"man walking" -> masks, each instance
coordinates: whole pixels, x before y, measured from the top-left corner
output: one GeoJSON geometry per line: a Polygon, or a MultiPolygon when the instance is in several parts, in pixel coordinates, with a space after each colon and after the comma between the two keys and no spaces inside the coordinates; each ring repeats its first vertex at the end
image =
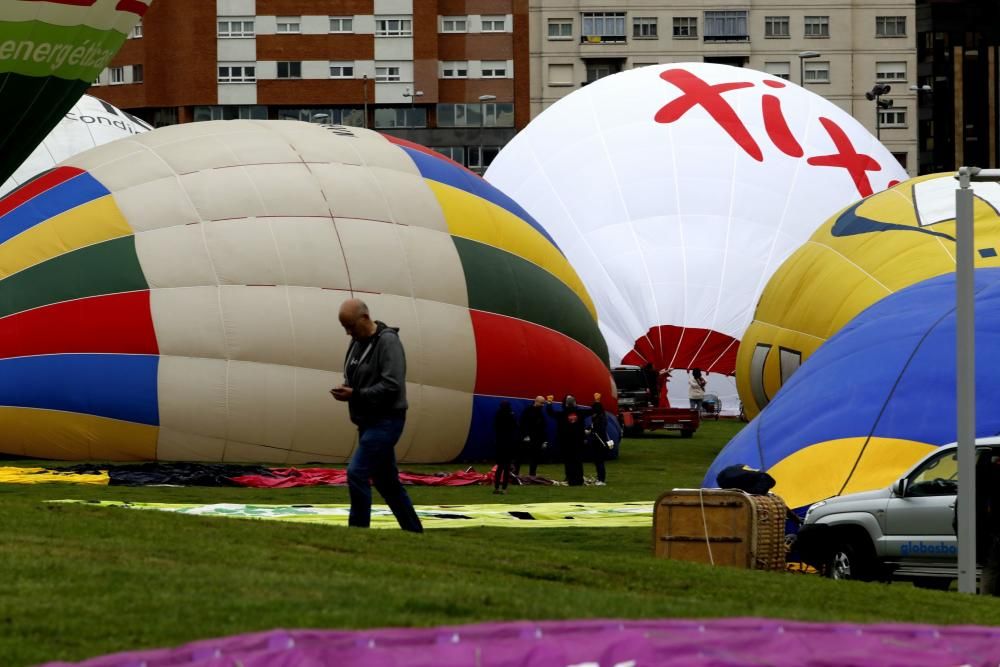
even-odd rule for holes
{"type": "Polygon", "coordinates": [[[422,533],[422,526],[409,497],[399,480],[394,448],[403,430],[407,407],[405,387],[406,363],[404,350],[396,329],[371,319],[367,305],[359,299],[349,299],[342,304],[339,313],[339,321],[351,339],[344,364],[344,384],[329,391],[337,401],[347,401],[351,420],[358,427],[359,443],[348,467],[348,482],[351,502],[349,526],[369,528],[372,498],[369,479],[384,498],[403,530],[422,533]]]}

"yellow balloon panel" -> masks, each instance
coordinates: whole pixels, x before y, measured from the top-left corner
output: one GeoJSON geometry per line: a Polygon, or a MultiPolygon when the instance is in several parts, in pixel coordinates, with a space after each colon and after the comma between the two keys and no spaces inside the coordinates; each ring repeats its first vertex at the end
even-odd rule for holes
{"type": "MultiPolygon", "coordinates": [[[[742,340],[736,364],[738,390],[748,418],[758,414],[796,369],[823,343],[867,307],[894,292],[931,277],[955,271],[955,181],[951,173],[917,177],[854,204],[829,220],[773,274],[758,303],[755,317],[742,340]]],[[[976,267],[1000,266],[1000,187],[993,184],[975,184],[976,267]]]]}

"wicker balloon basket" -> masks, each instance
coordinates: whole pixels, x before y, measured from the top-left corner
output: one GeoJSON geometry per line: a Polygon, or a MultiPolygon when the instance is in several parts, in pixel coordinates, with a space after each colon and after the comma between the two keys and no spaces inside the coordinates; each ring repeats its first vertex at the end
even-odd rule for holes
{"type": "Polygon", "coordinates": [[[736,490],[702,489],[675,489],[661,495],[656,503],[653,523],[654,553],[658,557],[761,570],[784,570],[786,566],[785,536],[786,506],[781,498],[772,494],[764,495],[752,495],[736,490]]]}

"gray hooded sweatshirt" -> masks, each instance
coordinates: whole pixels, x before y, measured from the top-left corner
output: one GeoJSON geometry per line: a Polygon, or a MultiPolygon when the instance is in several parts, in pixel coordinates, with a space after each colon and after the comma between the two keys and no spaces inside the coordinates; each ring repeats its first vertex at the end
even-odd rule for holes
{"type": "Polygon", "coordinates": [[[349,412],[352,423],[363,426],[369,425],[378,420],[391,417],[404,417],[407,407],[405,380],[406,374],[406,361],[403,346],[398,336],[398,328],[388,327],[384,322],[376,321],[376,331],[369,339],[362,341],[351,340],[345,360],[345,384],[354,390],[349,401],[349,412]]]}

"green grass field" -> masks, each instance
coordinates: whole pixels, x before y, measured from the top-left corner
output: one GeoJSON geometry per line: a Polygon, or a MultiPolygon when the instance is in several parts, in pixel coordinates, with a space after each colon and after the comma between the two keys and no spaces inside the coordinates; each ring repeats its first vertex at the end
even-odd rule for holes
{"type": "MultiPolygon", "coordinates": [[[[348,502],[346,488],[263,490],[227,488],[123,488],[49,484],[32,486],[0,485],[0,533],[0,665],[26,665],[54,659],[77,660],[114,651],[175,645],[202,638],[275,628],[352,628],[432,625],[519,619],[764,616],[792,619],[1000,624],[1000,600],[918,590],[907,585],[834,582],[811,575],[746,571],[653,559],[650,529],[534,529],[474,528],[429,531],[421,536],[386,530],[358,531],[335,527],[199,517],[43,503],[50,499],[72,498],[172,502],[322,503],[348,502]]],[[[620,461],[609,463],[609,487],[518,487],[506,496],[493,496],[488,487],[410,488],[416,504],[458,503],[651,500],[669,488],[699,486],[705,468],[741,424],[708,422],[690,441],[666,435],[625,441],[620,461]]],[[[435,471],[459,466],[411,466],[412,470],[435,471]]],[[[550,465],[539,472],[560,479],[560,469],[550,465]]]]}

